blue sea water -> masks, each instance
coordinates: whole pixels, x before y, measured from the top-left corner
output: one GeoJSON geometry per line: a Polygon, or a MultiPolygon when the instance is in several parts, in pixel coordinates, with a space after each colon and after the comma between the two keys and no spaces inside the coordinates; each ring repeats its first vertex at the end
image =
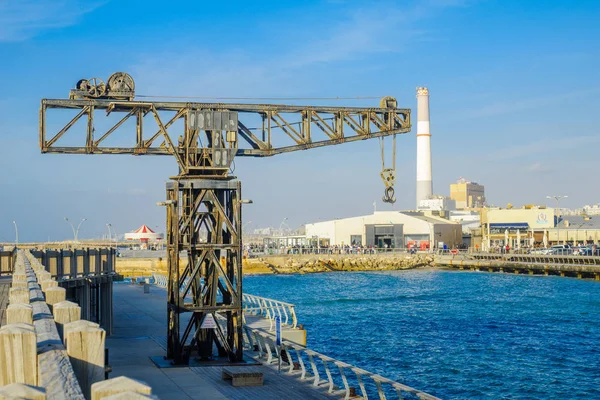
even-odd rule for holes
{"type": "Polygon", "coordinates": [[[294,303],[299,321],[308,330],[308,346],[314,350],[425,391],[445,399],[573,399],[577,398],[600,399],[600,283],[559,277],[541,277],[492,273],[424,270],[387,272],[353,272],[294,275],[246,276],[244,280],[244,292],[294,303]]]}

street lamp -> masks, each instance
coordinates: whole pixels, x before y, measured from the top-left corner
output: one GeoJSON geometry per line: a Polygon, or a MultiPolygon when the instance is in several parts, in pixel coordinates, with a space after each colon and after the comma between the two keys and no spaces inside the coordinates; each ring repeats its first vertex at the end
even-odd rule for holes
{"type": "Polygon", "coordinates": [[[113,226],[109,223],[106,224],[106,225],[108,229],[109,238],[109,242],[111,242],[112,241],[111,226],[113,226]]]}
{"type": "Polygon", "coordinates": [[[248,225],[252,223],[252,221],[247,221],[247,222],[243,224],[242,229],[242,233],[244,232],[244,228],[248,225]]]}
{"type": "MultiPolygon", "coordinates": [[[[559,201],[564,198],[568,198],[568,195],[563,195],[565,196],[546,196],[546,198],[551,199],[555,198],[557,204],[556,208],[560,215],[559,201]]],[[[559,244],[560,234],[560,224],[559,222],[560,216],[561,215],[557,216],[557,244],[559,244]]]]}
{"type": "Polygon", "coordinates": [[[80,230],[80,228],[83,222],[84,222],[88,219],[84,218],[82,219],[78,225],[77,229],[75,229],[74,225],[71,223],[67,217],[64,217],[65,221],[71,226],[73,232],[74,238],[74,242],[78,242],[78,234],[80,230]]]}
{"type": "Polygon", "coordinates": [[[16,221],[12,221],[14,225],[15,229],[15,236],[16,234],[15,241],[15,247],[19,246],[18,245],[18,229],[16,221]]]}
{"type": "Polygon", "coordinates": [[[284,236],[283,233],[283,226],[284,224],[288,225],[284,222],[289,219],[287,218],[289,217],[285,217],[280,224],[279,230],[280,236],[284,236]]]}

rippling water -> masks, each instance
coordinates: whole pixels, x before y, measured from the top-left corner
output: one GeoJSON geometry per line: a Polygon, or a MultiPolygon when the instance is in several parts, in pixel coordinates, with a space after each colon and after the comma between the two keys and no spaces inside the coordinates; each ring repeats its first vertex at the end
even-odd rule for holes
{"type": "Polygon", "coordinates": [[[600,283],[566,278],[463,272],[415,270],[377,273],[332,273],[301,275],[269,275],[244,277],[245,292],[295,303],[298,318],[308,331],[308,346],[317,351],[447,399],[476,398],[551,399],[600,398],[600,283]]]}

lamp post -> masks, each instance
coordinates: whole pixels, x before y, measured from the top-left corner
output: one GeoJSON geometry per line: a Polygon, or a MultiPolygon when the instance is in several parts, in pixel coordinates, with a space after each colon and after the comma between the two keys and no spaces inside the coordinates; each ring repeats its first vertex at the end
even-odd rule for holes
{"type": "Polygon", "coordinates": [[[16,221],[12,221],[14,225],[15,229],[15,247],[19,246],[18,245],[18,229],[16,221]]]}
{"type": "Polygon", "coordinates": [[[280,224],[279,230],[280,236],[284,236],[283,233],[283,226],[284,224],[288,225],[284,222],[289,219],[287,218],[289,217],[285,217],[280,224]]]}
{"type": "Polygon", "coordinates": [[[108,229],[109,238],[108,238],[110,243],[112,241],[111,226],[113,226],[109,223],[106,224],[106,225],[108,229]]]}
{"type": "Polygon", "coordinates": [[[243,224],[242,229],[242,235],[244,231],[244,228],[248,225],[252,223],[252,221],[247,221],[247,222],[243,224]]]}
{"type": "Polygon", "coordinates": [[[74,238],[74,242],[78,242],[78,234],[81,226],[83,222],[84,222],[88,219],[84,218],[82,219],[78,225],[77,229],[75,229],[74,225],[71,223],[67,217],[64,217],[65,221],[71,226],[73,232],[74,238]]]}
{"type": "MultiPolygon", "coordinates": [[[[563,196],[546,196],[546,198],[551,199],[555,199],[557,204],[556,208],[560,215],[559,201],[564,198],[568,198],[567,194],[563,196]]],[[[559,244],[560,234],[560,223],[559,218],[560,220],[560,216],[561,215],[557,216],[557,244],[559,244]]]]}

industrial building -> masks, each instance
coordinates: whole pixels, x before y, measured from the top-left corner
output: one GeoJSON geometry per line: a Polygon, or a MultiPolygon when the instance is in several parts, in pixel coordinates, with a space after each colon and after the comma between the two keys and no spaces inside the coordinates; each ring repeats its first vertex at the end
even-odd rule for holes
{"type": "Polygon", "coordinates": [[[410,211],[401,212],[391,211],[382,211],[369,215],[339,219],[314,223],[306,225],[306,239],[318,240],[322,238],[328,238],[331,245],[342,245],[371,246],[383,248],[404,248],[408,247],[429,248],[432,241],[434,249],[445,245],[449,248],[458,247],[462,242],[462,225],[429,213],[410,211]]]}
{"type": "Polygon", "coordinates": [[[484,207],[486,203],[484,186],[477,183],[467,181],[461,178],[454,184],[450,184],[450,198],[455,201],[457,209],[468,209],[484,207]]]}

